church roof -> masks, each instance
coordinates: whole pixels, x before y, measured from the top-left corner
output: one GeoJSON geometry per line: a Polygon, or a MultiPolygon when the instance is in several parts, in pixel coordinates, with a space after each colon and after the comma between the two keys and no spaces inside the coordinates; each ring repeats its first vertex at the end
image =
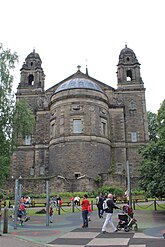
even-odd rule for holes
{"type": "Polygon", "coordinates": [[[118,65],[123,64],[128,64],[126,65],[133,64],[139,64],[140,66],[140,63],[139,63],[133,50],[127,47],[127,45],[124,46],[126,47],[122,49],[119,56],[119,61],[118,65]]]}
{"type": "Polygon", "coordinates": [[[87,75],[82,73],[80,70],[80,66],[78,66],[78,70],[76,74],[71,78],[70,78],[62,83],[55,91],[55,93],[65,90],[81,88],[84,89],[89,89],[99,91],[99,92],[103,92],[103,91],[100,86],[90,79],[87,75]]]}
{"type": "Polygon", "coordinates": [[[33,49],[33,52],[32,52],[27,56],[25,60],[30,59],[39,59],[41,62],[41,59],[38,53],[35,52],[35,49],[33,49]]]}

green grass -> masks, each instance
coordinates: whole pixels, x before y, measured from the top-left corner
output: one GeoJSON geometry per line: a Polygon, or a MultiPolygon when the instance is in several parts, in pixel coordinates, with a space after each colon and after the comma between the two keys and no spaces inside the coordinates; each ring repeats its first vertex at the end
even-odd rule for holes
{"type": "MultiPolygon", "coordinates": [[[[154,205],[155,204],[150,205],[152,204],[147,205],[143,205],[135,204],[135,210],[155,210],[154,205]]],[[[165,203],[161,204],[159,207],[159,203],[157,206],[156,204],[156,210],[165,210],[165,203]]]]}

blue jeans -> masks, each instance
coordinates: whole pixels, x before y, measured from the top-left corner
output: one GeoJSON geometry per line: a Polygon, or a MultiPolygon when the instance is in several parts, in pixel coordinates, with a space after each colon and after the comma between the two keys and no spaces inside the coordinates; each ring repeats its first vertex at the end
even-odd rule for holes
{"type": "Polygon", "coordinates": [[[98,215],[100,219],[102,217],[104,212],[103,209],[98,207],[98,215]]]}
{"type": "Polygon", "coordinates": [[[83,227],[88,227],[88,210],[83,210],[85,211],[82,211],[83,225],[83,227]]]}

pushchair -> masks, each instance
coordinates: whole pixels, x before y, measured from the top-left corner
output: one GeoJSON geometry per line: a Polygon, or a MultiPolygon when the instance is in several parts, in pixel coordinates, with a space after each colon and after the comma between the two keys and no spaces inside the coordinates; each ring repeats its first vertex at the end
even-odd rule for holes
{"type": "Polygon", "coordinates": [[[124,229],[125,232],[129,232],[127,231],[132,230],[137,231],[138,229],[137,220],[133,217],[133,213],[132,208],[128,205],[124,205],[123,208],[123,213],[119,213],[118,216],[119,221],[117,226],[117,230],[120,231],[122,229],[124,229]]]}

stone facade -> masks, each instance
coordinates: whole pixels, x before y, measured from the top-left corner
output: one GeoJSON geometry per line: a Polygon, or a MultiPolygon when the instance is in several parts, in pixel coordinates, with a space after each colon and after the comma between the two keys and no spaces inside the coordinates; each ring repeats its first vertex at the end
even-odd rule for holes
{"type": "Polygon", "coordinates": [[[44,83],[45,76],[41,66],[42,62],[39,55],[34,51],[28,55],[21,69],[21,78],[17,89],[16,100],[26,99],[35,115],[36,119],[34,130],[31,136],[26,136],[24,140],[20,140],[19,144],[18,151],[14,153],[11,166],[11,173],[14,178],[21,176],[25,187],[32,192],[37,192],[44,193],[45,188],[44,184],[46,179],[50,179],[50,190],[58,192],[61,191],[91,191],[104,184],[118,185],[124,187],[126,186],[126,161],[129,160],[132,182],[135,186],[139,175],[139,163],[141,158],[138,151],[140,147],[148,142],[147,116],[146,112],[145,91],[144,85],[140,73],[140,65],[133,51],[126,46],[120,53],[117,68],[118,85],[116,89],[97,80],[89,76],[88,71],[82,73],[79,65],[77,72],[57,84],[46,90],[44,83]]]}

